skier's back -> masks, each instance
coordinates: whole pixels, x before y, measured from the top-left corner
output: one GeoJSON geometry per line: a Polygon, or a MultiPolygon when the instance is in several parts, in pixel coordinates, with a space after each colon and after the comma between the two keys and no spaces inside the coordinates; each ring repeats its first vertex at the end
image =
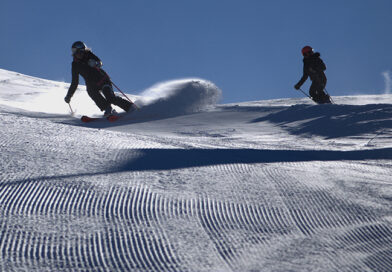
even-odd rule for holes
{"type": "Polygon", "coordinates": [[[326,67],[324,63],[320,57],[320,53],[314,53],[313,48],[309,46],[305,46],[302,50],[302,53],[304,57],[303,62],[304,63],[303,70],[303,75],[299,82],[295,85],[295,89],[300,89],[309,76],[312,82],[309,92],[312,99],[317,103],[331,103],[330,98],[324,91],[327,81],[325,73],[326,67]]]}

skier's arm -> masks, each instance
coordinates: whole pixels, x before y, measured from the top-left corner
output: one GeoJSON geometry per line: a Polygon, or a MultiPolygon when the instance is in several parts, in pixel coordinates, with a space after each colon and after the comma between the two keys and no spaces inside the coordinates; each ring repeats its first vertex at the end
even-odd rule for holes
{"type": "Polygon", "coordinates": [[[297,86],[301,87],[308,78],[308,75],[306,74],[304,74],[296,85],[297,86]]]}
{"type": "Polygon", "coordinates": [[[308,78],[309,76],[305,69],[305,66],[304,68],[303,75],[299,81],[295,86],[295,90],[296,89],[298,90],[304,83],[308,78]]]}
{"type": "Polygon", "coordinates": [[[74,94],[78,86],[79,82],[79,74],[76,68],[75,63],[73,63],[72,66],[72,80],[71,84],[66,95],[65,100],[68,104],[71,98],[74,94]]]}

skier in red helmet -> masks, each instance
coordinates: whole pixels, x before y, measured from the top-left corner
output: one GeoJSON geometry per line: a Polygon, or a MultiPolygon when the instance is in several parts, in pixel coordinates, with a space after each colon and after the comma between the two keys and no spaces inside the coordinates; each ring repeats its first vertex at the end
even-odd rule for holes
{"type": "Polygon", "coordinates": [[[309,76],[312,82],[309,91],[310,96],[317,104],[331,103],[330,96],[324,92],[327,81],[324,71],[326,70],[326,66],[320,57],[320,53],[314,52],[313,48],[309,46],[302,47],[303,63],[304,63],[303,70],[303,75],[299,82],[293,87],[297,90],[299,90],[309,76]]]}

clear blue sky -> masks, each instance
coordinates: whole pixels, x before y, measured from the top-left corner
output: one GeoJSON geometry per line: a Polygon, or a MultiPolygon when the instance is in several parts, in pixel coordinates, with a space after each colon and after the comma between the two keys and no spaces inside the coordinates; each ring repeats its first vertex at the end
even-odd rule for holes
{"type": "Polygon", "coordinates": [[[166,0],[110,1],[0,0],[0,68],[48,79],[71,82],[71,59],[70,46],[75,40],[82,40],[103,60],[104,68],[111,76],[113,81],[125,91],[136,93],[160,81],[188,77],[199,77],[212,81],[223,90],[223,103],[302,96],[292,88],[302,75],[302,58],[300,51],[303,46],[309,44],[319,51],[327,66],[328,90],[331,95],[353,94],[357,91],[368,93],[381,93],[384,88],[384,81],[381,73],[392,69],[392,0],[343,0],[337,1],[273,0],[269,1],[257,0],[166,0]]]}

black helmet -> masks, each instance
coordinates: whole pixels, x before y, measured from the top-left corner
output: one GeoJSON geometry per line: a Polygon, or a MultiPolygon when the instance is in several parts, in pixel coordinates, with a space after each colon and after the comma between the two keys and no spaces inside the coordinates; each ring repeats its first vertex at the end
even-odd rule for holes
{"type": "Polygon", "coordinates": [[[72,53],[73,55],[78,52],[83,51],[85,51],[87,48],[86,44],[84,44],[84,43],[80,41],[77,41],[72,44],[72,53]]]}

